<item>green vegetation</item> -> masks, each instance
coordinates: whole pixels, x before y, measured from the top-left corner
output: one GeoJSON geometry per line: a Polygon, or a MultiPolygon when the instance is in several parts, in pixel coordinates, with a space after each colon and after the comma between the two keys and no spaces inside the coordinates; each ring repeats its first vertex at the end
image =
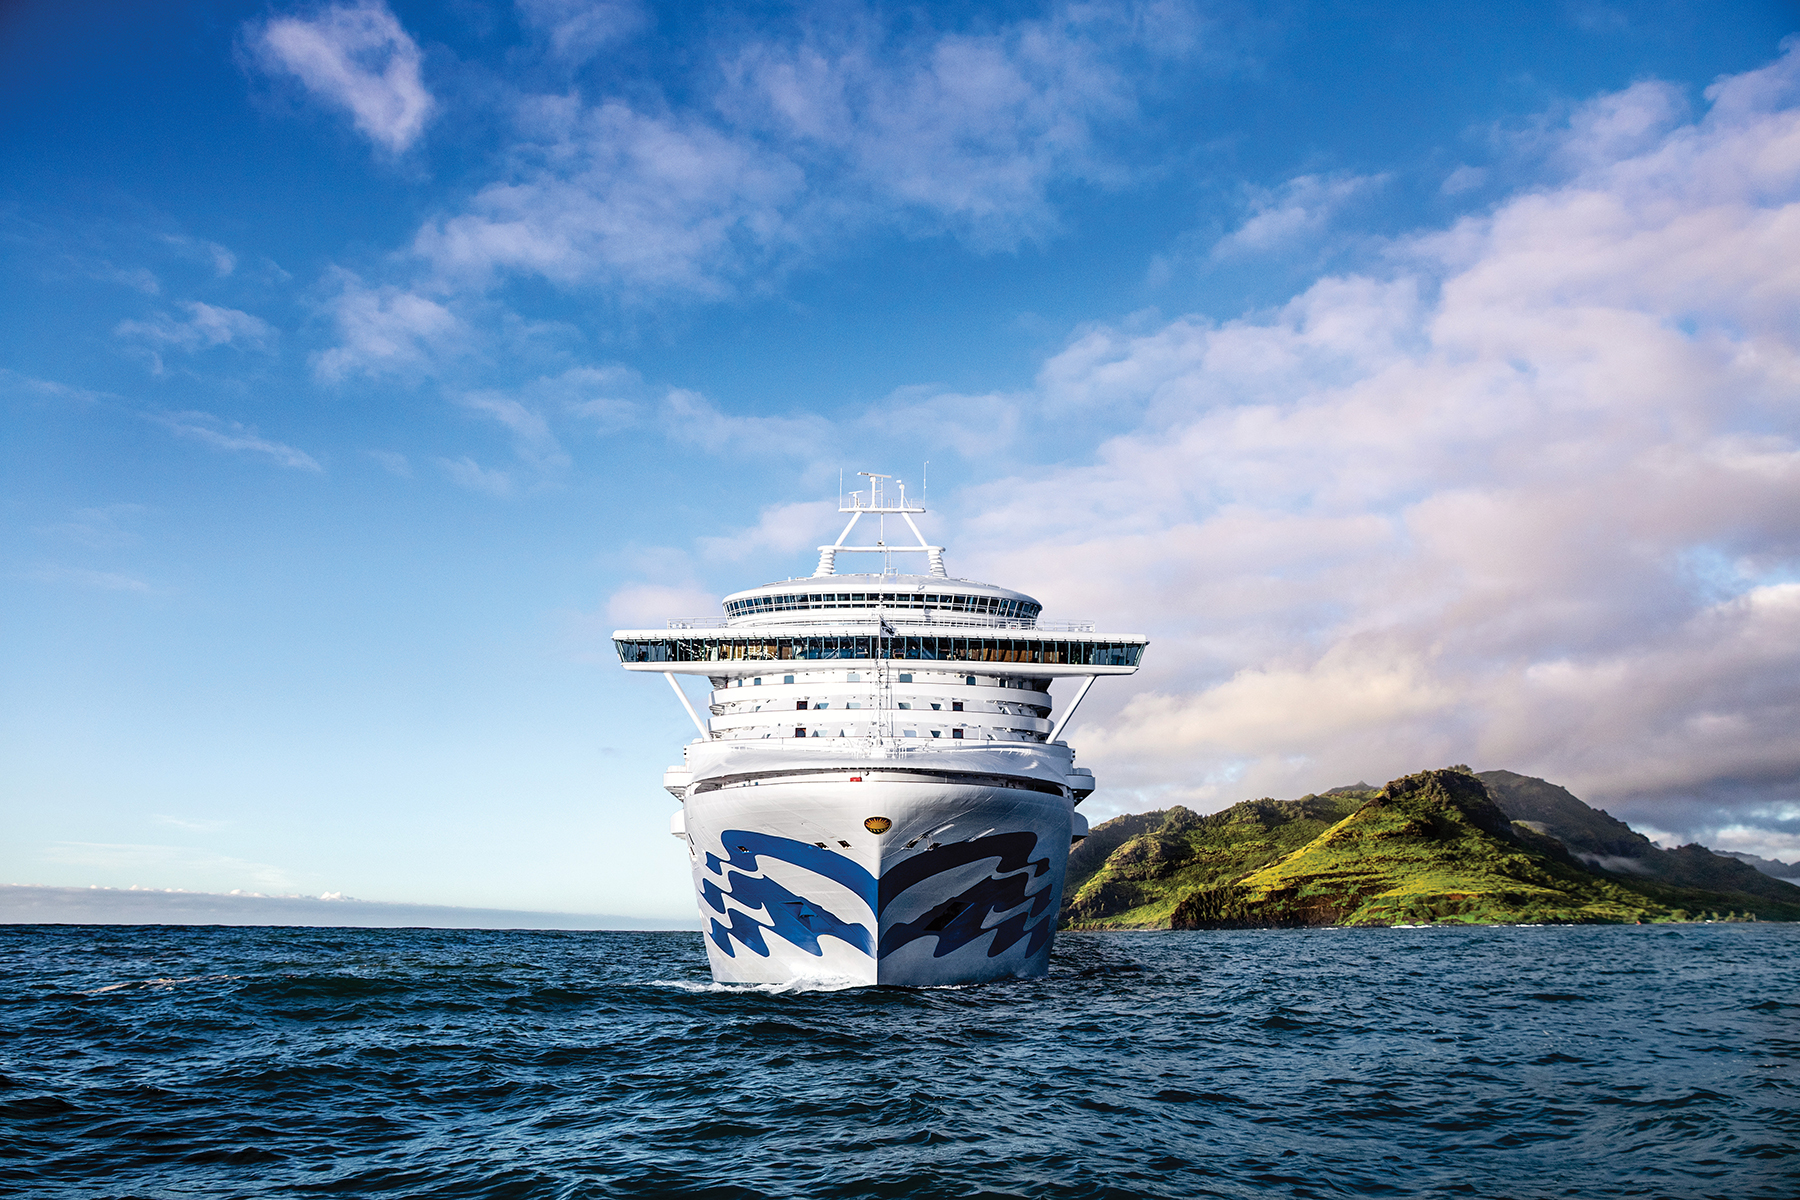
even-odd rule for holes
{"type": "Polygon", "coordinates": [[[1602,857],[1586,847],[1598,843],[1613,857],[1643,840],[1622,823],[1586,807],[1562,789],[1517,775],[1498,782],[1536,797],[1539,818],[1551,807],[1556,820],[1512,821],[1485,780],[1460,767],[1404,777],[1377,791],[1362,784],[1292,801],[1254,800],[1203,818],[1182,807],[1102,823],[1071,856],[1062,920],[1065,928],[1237,928],[1269,926],[1621,922],[1709,919],[1800,919],[1800,889],[1757,875],[1778,890],[1688,887],[1696,877],[1736,884],[1744,865],[1697,847],[1655,854],[1685,857],[1668,868],[1669,878],[1648,878],[1636,861],[1630,874],[1613,874],[1577,857],[1546,829],[1572,826],[1584,835],[1584,858],[1602,857]],[[1709,877],[1698,854],[1728,865],[1709,877]]]}
{"type": "Polygon", "coordinates": [[[1287,801],[1264,799],[1242,803],[1204,818],[1179,805],[1163,812],[1123,818],[1099,826],[1071,855],[1063,919],[1068,928],[1167,928],[1177,904],[1196,890],[1228,884],[1270,862],[1295,852],[1355,811],[1373,792],[1345,791],[1287,801]],[[1100,848],[1116,846],[1097,862],[1087,843],[1102,839],[1100,848]],[[1133,833],[1121,841],[1112,826],[1132,821],[1133,833]]]}

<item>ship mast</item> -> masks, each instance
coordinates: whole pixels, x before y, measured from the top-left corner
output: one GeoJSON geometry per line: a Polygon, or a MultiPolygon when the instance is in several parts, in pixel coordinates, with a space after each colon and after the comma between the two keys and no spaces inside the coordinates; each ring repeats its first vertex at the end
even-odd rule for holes
{"type": "Polygon", "coordinates": [[[923,552],[928,556],[929,572],[934,577],[948,577],[942,555],[945,547],[927,544],[911,515],[927,511],[922,505],[908,503],[904,482],[887,475],[864,471],[857,473],[869,479],[868,502],[864,502],[864,491],[850,492],[847,503],[840,502],[840,513],[851,513],[850,519],[834,544],[819,547],[820,558],[813,577],[831,576],[836,573],[836,555],[841,552],[881,553],[883,557],[883,574],[891,573],[893,553],[923,552]],[[901,516],[917,541],[918,545],[889,545],[885,539],[885,519],[888,514],[901,516]],[[878,537],[875,545],[844,545],[845,541],[862,517],[874,514],[878,520],[878,537]],[[898,498],[889,498],[884,481],[892,479],[898,498]]]}

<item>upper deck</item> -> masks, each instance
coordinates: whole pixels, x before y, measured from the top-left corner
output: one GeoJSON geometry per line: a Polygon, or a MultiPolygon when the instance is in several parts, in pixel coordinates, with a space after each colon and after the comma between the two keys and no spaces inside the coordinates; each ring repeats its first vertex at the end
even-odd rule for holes
{"type": "Polygon", "coordinates": [[[845,624],[891,622],[986,625],[994,627],[1033,628],[1042,609],[1040,602],[1022,593],[967,579],[890,572],[817,576],[770,583],[728,595],[723,602],[725,624],[731,627],[800,624],[845,624]]]}
{"type": "Polygon", "coordinates": [[[898,660],[911,663],[980,664],[981,674],[1007,677],[1124,674],[1136,671],[1148,641],[1140,636],[1096,637],[1091,622],[1041,622],[1042,603],[1027,594],[974,580],[948,576],[941,546],[928,545],[911,517],[925,509],[908,504],[902,484],[896,502],[889,503],[879,476],[873,476],[867,500],[858,492],[839,510],[852,515],[835,543],[820,547],[819,564],[813,576],[768,583],[725,596],[722,617],[675,618],[663,629],[618,630],[612,637],[626,670],[705,674],[718,680],[755,676],[770,663],[836,661],[848,664],[898,660]],[[838,554],[882,554],[883,571],[838,574],[838,554]],[[872,516],[881,523],[873,545],[848,545],[846,539],[862,518],[872,516]],[[929,572],[917,575],[893,570],[894,554],[925,553],[929,572]],[[902,518],[918,544],[889,544],[885,522],[890,515],[902,518]]]}

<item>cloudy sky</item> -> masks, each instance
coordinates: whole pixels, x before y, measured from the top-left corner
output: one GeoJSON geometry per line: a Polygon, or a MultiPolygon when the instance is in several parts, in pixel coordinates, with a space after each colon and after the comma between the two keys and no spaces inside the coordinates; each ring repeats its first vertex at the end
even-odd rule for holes
{"type": "Polygon", "coordinates": [[[930,472],[928,532],[949,543],[951,571],[1024,589],[1064,617],[1154,639],[1141,674],[1096,688],[1071,736],[1103,786],[1084,810],[1098,817],[1179,802],[1204,809],[1460,762],[1550,777],[1658,838],[1800,859],[1800,49],[1790,3],[1565,0],[1486,6],[1191,2],[897,6],[458,0],[435,4],[26,3],[0,9],[0,403],[4,480],[0,882],[349,894],[382,901],[691,917],[691,897],[659,777],[691,730],[661,681],[620,672],[606,636],[615,627],[714,612],[721,593],[807,571],[832,528],[839,471],[930,472]]]}

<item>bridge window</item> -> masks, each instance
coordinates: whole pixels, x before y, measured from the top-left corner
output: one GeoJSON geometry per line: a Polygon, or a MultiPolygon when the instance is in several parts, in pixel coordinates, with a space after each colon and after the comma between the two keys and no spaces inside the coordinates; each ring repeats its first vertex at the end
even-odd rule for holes
{"type": "MultiPolygon", "coordinates": [[[[769,635],[725,636],[708,635],[615,640],[615,647],[624,663],[730,662],[763,659],[818,660],[919,660],[1124,667],[1137,667],[1145,646],[1142,641],[1072,641],[1031,638],[940,635],[873,636],[866,634],[787,637],[769,635]]],[[[989,680],[992,685],[1041,691],[1040,681],[1021,680],[1008,684],[1003,680],[989,680]]],[[[973,687],[979,677],[966,674],[965,682],[973,687]]]]}

